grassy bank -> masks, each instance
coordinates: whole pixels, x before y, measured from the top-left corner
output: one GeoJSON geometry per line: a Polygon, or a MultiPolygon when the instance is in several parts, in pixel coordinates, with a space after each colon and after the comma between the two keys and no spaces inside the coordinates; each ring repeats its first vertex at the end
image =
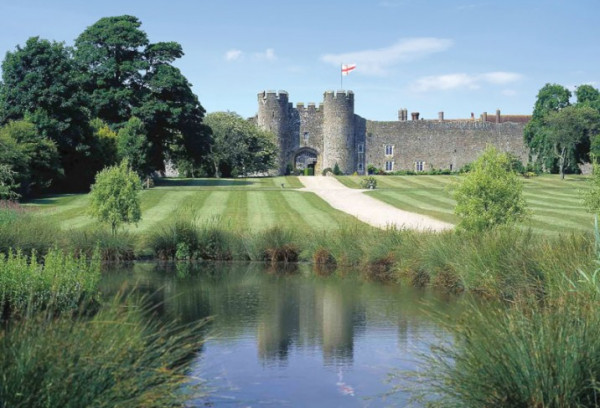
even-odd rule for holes
{"type": "MultiPolygon", "coordinates": [[[[524,194],[529,208],[532,212],[532,218],[522,226],[544,234],[555,234],[567,231],[591,231],[593,216],[587,212],[583,205],[581,191],[588,188],[585,176],[569,175],[562,182],[558,175],[544,175],[524,180],[524,194]]],[[[452,184],[460,180],[460,176],[375,176],[377,180],[377,190],[365,193],[400,209],[425,215],[447,222],[456,224],[459,220],[454,214],[455,202],[452,198],[449,188],[452,184]]],[[[360,188],[361,177],[351,176],[342,176],[337,179],[350,188],[360,188]]]]}
{"type": "Polygon", "coordinates": [[[0,257],[0,370],[2,377],[0,384],[0,405],[4,407],[22,406],[33,407],[46,407],[50,406],[73,407],[93,406],[100,407],[131,406],[159,407],[170,406],[184,406],[186,400],[201,391],[186,374],[190,359],[201,345],[200,324],[186,326],[164,325],[151,318],[152,310],[144,305],[144,300],[119,296],[113,299],[102,299],[98,290],[100,266],[97,256],[89,262],[84,257],[77,258],[54,248],[43,258],[16,252],[0,257]]]}

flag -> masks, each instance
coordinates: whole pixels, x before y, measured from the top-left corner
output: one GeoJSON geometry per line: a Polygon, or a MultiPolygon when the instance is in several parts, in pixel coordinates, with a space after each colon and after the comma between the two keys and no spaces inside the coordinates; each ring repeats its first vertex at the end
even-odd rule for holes
{"type": "Polygon", "coordinates": [[[350,72],[356,68],[356,64],[343,64],[341,69],[342,75],[347,76],[350,72]]]}

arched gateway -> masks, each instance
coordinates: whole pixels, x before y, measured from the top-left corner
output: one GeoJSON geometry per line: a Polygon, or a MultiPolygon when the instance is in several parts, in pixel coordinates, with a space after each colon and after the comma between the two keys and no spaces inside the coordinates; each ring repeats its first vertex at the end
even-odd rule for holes
{"type": "Polygon", "coordinates": [[[294,169],[303,172],[308,169],[309,174],[316,174],[314,173],[320,169],[317,167],[319,155],[315,149],[308,147],[304,147],[297,150],[294,154],[294,169]]]}

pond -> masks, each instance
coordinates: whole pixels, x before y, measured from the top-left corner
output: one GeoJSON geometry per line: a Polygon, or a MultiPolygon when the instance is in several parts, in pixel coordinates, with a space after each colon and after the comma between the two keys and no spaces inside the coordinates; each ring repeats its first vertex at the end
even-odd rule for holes
{"type": "Polygon", "coordinates": [[[429,315],[437,310],[452,315],[459,310],[457,299],[429,291],[365,281],[352,272],[326,277],[317,276],[308,265],[295,266],[292,270],[278,270],[259,264],[218,264],[206,263],[198,265],[137,263],[132,267],[107,274],[102,284],[104,293],[114,292],[126,282],[147,293],[154,303],[159,304],[159,311],[163,318],[190,322],[213,316],[207,328],[209,336],[192,365],[190,374],[207,380],[212,390],[209,399],[191,402],[191,406],[232,407],[355,407],[402,406],[408,396],[399,393],[390,398],[384,395],[392,389],[385,379],[395,370],[414,369],[418,353],[424,352],[445,334],[429,315]]]}

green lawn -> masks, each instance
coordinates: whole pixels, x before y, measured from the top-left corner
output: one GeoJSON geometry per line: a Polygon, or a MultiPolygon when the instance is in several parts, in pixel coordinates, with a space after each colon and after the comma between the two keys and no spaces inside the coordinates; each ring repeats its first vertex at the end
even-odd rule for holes
{"type": "MultiPolygon", "coordinates": [[[[556,175],[543,175],[535,178],[524,179],[524,193],[533,217],[523,225],[532,228],[536,231],[544,233],[554,233],[577,230],[590,231],[593,227],[593,216],[586,211],[582,204],[581,191],[587,189],[586,176],[569,176],[563,181],[556,175]]],[[[453,214],[455,202],[451,197],[449,189],[453,183],[460,181],[460,176],[377,176],[377,190],[366,192],[371,196],[401,209],[429,216],[446,222],[457,223],[459,219],[453,214]]],[[[337,179],[347,186],[353,188],[360,188],[360,177],[352,176],[342,176],[337,179]]]]}
{"type": "MultiPolygon", "coordinates": [[[[142,219],[137,227],[133,226],[126,227],[132,232],[146,232],[155,225],[175,219],[179,215],[193,217],[200,223],[217,219],[231,228],[256,231],[278,225],[286,225],[299,230],[325,230],[336,229],[343,225],[360,223],[353,217],[334,209],[313,193],[295,191],[303,186],[297,177],[275,177],[271,178],[226,179],[163,179],[153,188],[141,192],[142,219]]],[[[89,196],[85,194],[50,196],[31,201],[27,205],[38,209],[39,216],[50,217],[58,222],[63,229],[74,229],[91,226],[96,222],[88,214],[89,196]]]]}

